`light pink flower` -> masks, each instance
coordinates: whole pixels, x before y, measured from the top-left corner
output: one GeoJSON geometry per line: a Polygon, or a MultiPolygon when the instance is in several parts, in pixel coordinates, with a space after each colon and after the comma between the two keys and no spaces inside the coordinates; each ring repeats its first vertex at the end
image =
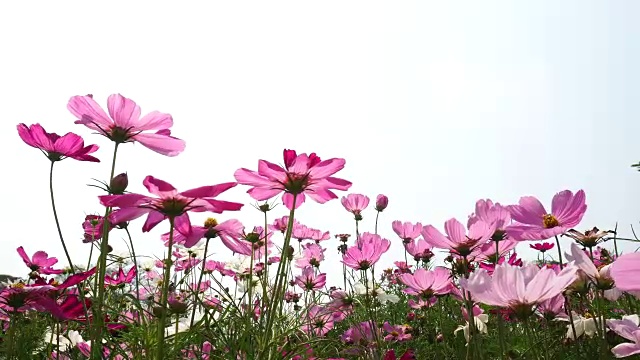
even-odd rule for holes
{"type": "Polygon", "coordinates": [[[305,194],[320,204],[338,197],[331,190],[340,190],[345,191],[350,188],[351,182],[330,176],[343,169],[345,163],[345,159],[335,158],[323,161],[313,153],[309,155],[304,153],[297,156],[295,151],[284,149],[285,168],[264,160],[259,161],[257,172],[243,168],[237,170],[234,175],[238,183],[253,187],[247,191],[254,199],[260,201],[267,200],[283,192],[283,202],[290,210],[293,206],[294,195],[296,200],[294,207],[298,208],[305,200],[305,194]]]}
{"type": "Polygon", "coordinates": [[[302,253],[301,257],[297,259],[295,266],[299,268],[303,269],[310,266],[318,268],[320,264],[325,258],[324,253],[327,249],[324,249],[319,245],[315,243],[309,243],[303,245],[302,253]]]}
{"type": "Polygon", "coordinates": [[[361,212],[366,209],[369,204],[370,199],[366,196],[361,194],[350,194],[341,198],[341,202],[344,208],[355,216],[356,220],[362,220],[361,212]]]}
{"type": "Polygon", "coordinates": [[[367,270],[372,266],[380,259],[381,255],[389,249],[390,244],[387,239],[382,239],[380,236],[367,233],[363,233],[357,244],[348,248],[343,256],[342,262],[350,268],[358,270],[367,270]]]}
{"type": "Polygon", "coordinates": [[[185,147],[184,141],[171,136],[170,129],[174,123],[171,115],[154,111],[140,118],[141,109],[134,101],[119,94],[111,94],[107,101],[107,105],[110,117],[109,117],[91,95],[83,96],[73,96],[69,101],[67,107],[70,112],[79,119],[75,123],[84,125],[93,130],[97,131],[116,143],[121,143],[137,141],[147,148],[164,155],[175,156],[181,153],[185,147]]]}
{"type": "Polygon", "coordinates": [[[487,242],[491,238],[495,231],[495,227],[480,220],[473,223],[469,229],[468,236],[464,225],[454,218],[445,222],[445,227],[446,236],[440,233],[436,228],[431,225],[424,226],[422,230],[422,234],[425,240],[433,246],[438,248],[447,249],[461,256],[469,256],[480,246],[487,242]]]}
{"type": "Polygon", "coordinates": [[[17,127],[19,135],[26,144],[42,151],[47,158],[52,161],[60,161],[67,157],[82,161],[100,162],[100,160],[90,155],[99,149],[98,145],[92,145],[84,146],[84,140],[80,136],[70,132],[62,136],[55,133],[47,133],[40,124],[35,124],[28,127],[24,124],[19,124],[17,127]]]}
{"type": "Polygon", "coordinates": [[[510,226],[506,229],[509,236],[516,240],[544,240],[562,234],[573,227],[578,225],[586,211],[587,207],[585,194],[583,190],[579,190],[575,195],[570,190],[565,190],[558,193],[553,197],[551,213],[546,210],[539,200],[534,197],[528,196],[520,198],[519,205],[512,205],[508,207],[513,219],[519,223],[510,226]]]}
{"type": "Polygon", "coordinates": [[[494,226],[496,230],[504,230],[511,222],[511,216],[507,207],[503,206],[498,203],[494,204],[491,200],[487,199],[485,200],[479,200],[476,202],[475,213],[470,216],[467,225],[470,228],[476,221],[481,221],[494,226]]]}
{"type": "Polygon", "coordinates": [[[121,195],[107,195],[98,197],[103,205],[109,207],[115,207],[119,209],[111,213],[108,219],[111,223],[116,224],[135,219],[143,215],[148,214],[146,221],[142,228],[143,232],[147,232],[166,219],[172,217],[179,227],[181,222],[185,222],[191,226],[186,212],[202,212],[209,211],[220,213],[226,210],[238,210],[244,205],[236,203],[213,199],[218,195],[235,186],[237,183],[226,183],[210,186],[204,186],[179,193],[171,184],[148,175],[142,182],[149,192],[158,197],[151,197],[139,194],[129,193],[121,195]]]}
{"type": "Polygon", "coordinates": [[[414,224],[410,222],[402,222],[398,220],[392,221],[392,228],[397,235],[402,239],[405,245],[420,236],[422,229],[422,224],[419,222],[414,224]]]}
{"type": "Polygon", "coordinates": [[[621,256],[612,263],[610,273],[615,283],[617,288],[623,291],[640,291],[640,281],[637,280],[640,278],[640,253],[630,253],[621,256]]]}
{"type": "Polygon", "coordinates": [[[484,269],[479,269],[471,274],[468,279],[460,279],[460,284],[463,289],[471,293],[474,300],[492,306],[497,306],[511,309],[520,319],[524,319],[533,313],[533,307],[561,293],[576,279],[577,268],[570,264],[557,274],[552,269],[544,268],[540,269],[534,265],[523,267],[518,267],[505,264],[497,266],[491,277],[484,269]]]}
{"type": "Polygon", "coordinates": [[[622,343],[612,348],[611,351],[617,358],[622,358],[637,354],[640,354],[640,327],[632,321],[628,319],[621,320],[606,320],[607,326],[613,331],[625,339],[632,342],[622,343]]]}
{"type": "Polygon", "coordinates": [[[295,277],[294,283],[305,291],[314,291],[321,290],[325,286],[326,282],[326,274],[323,273],[316,275],[313,267],[306,267],[303,271],[301,275],[295,277]]]}
{"type": "Polygon", "coordinates": [[[450,278],[451,274],[447,268],[441,267],[437,267],[431,271],[421,268],[416,270],[414,274],[405,273],[400,275],[399,280],[408,287],[402,291],[408,294],[422,297],[424,299],[429,299],[434,296],[439,295],[444,295],[450,292],[453,285],[450,278]]]}

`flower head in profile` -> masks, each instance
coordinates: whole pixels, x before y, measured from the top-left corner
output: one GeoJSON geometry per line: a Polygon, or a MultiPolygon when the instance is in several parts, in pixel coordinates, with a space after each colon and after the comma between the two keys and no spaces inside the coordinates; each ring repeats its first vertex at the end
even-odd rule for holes
{"type": "Polygon", "coordinates": [[[595,227],[593,229],[585,231],[584,233],[578,231],[574,229],[569,229],[564,235],[571,238],[581,245],[587,248],[592,248],[596,246],[601,243],[608,234],[615,233],[612,231],[602,231],[595,227]]]}
{"type": "Polygon", "coordinates": [[[574,194],[570,190],[565,190],[558,193],[553,197],[551,210],[550,214],[536,197],[527,196],[520,198],[519,205],[512,205],[508,207],[511,217],[519,223],[512,225],[507,228],[507,232],[514,240],[544,240],[555,236],[560,235],[579,224],[587,209],[585,191],[580,190],[574,194]]]}
{"type": "Polygon", "coordinates": [[[552,249],[553,249],[554,245],[554,243],[550,242],[541,242],[543,243],[530,244],[530,248],[531,248],[540,252],[543,253],[552,249]]]}
{"type": "Polygon", "coordinates": [[[369,204],[370,199],[366,196],[361,194],[350,194],[342,198],[341,202],[345,209],[351,213],[355,215],[355,220],[359,221],[363,219],[361,213],[369,204]]]}
{"type": "Polygon", "coordinates": [[[17,248],[18,255],[19,254],[25,264],[30,270],[38,273],[44,275],[53,275],[62,274],[64,270],[58,269],[53,269],[53,266],[58,263],[58,259],[54,257],[49,257],[47,253],[43,251],[36,251],[30,259],[22,246],[17,248]]]}
{"type": "Polygon", "coordinates": [[[20,137],[26,144],[42,151],[47,158],[53,162],[62,160],[66,158],[72,158],[81,161],[99,162],[100,160],[88,154],[94,153],[100,148],[96,145],[84,146],[84,140],[78,135],[70,132],[62,136],[55,133],[47,133],[40,124],[35,124],[28,127],[24,124],[18,124],[17,129],[20,137]]]}
{"type": "Polygon", "coordinates": [[[296,209],[305,201],[305,197],[309,196],[318,203],[323,203],[338,197],[330,190],[340,190],[345,191],[350,188],[351,182],[330,176],[344,168],[345,159],[335,158],[322,161],[315,153],[308,155],[304,153],[299,155],[293,150],[284,149],[284,167],[275,164],[261,159],[258,165],[258,171],[254,171],[243,168],[237,170],[234,175],[239,184],[253,186],[248,191],[252,198],[259,201],[267,200],[284,192],[283,203],[290,209],[294,207],[294,197],[296,209]]]}
{"type": "Polygon", "coordinates": [[[79,119],[74,122],[83,125],[98,132],[116,143],[137,142],[154,151],[167,156],[175,156],[181,153],[185,147],[185,141],[171,136],[170,129],[174,123],[171,115],[155,111],[141,117],[141,109],[134,101],[119,94],[113,94],[108,97],[107,104],[109,116],[104,111],[91,95],[81,96],[73,96],[69,101],[67,107],[70,112],[79,119]]]}
{"type": "Polygon", "coordinates": [[[495,224],[489,224],[481,220],[472,223],[469,227],[468,233],[463,224],[454,218],[445,222],[445,227],[446,237],[431,225],[424,226],[422,230],[422,236],[428,243],[435,247],[449,250],[463,257],[468,256],[477,252],[481,246],[485,244],[493,235],[495,231],[495,224]]]}
{"type": "Polygon", "coordinates": [[[148,175],[143,182],[148,191],[158,197],[152,197],[140,194],[130,193],[119,195],[105,195],[99,197],[103,206],[119,208],[111,213],[108,218],[111,223],[116,224],[132,220],[142,216],[148,214],[146,221],[142,228],[143,232],[148,232],[163,220],[174,218],[177,227],[184,223],[190,224],[187,212],[203,212],[208,211],[220,213],[226,210],[239,210],[243,205],[238,203],[216,200],[215,197],[236,185],[236,183],[226,183],[210,186],[205,186],[185,191],[180,193],[169,183],[148,175]]]}

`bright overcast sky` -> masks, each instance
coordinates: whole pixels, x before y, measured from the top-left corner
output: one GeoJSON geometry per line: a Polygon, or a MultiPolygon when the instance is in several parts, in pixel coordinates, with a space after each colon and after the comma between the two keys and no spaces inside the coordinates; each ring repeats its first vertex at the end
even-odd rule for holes
{"type": "MultiPolygon", "coordinates": [[[[173,134],[188,143],[185,152],[169,159],[137,144],[121,146],[116,171],[130,174],[130,191],[145,193],[141,179],[150,174],[183,189],[231,181],[237,167],[257,168],[258,158],[281,163],[283,148],[316,153],[322,158],[343,157],[348,162],[338,176],[354,182],[351,192],[389,195],[390,206],[381,216],[380,232],[395,243],[382,262],[401,259],[402,248],[390,225],[392,220],[417,221],[441,228],[444,221],[454,216],[465,222],[480,197],[506,204],[516,203],[521,195],[535,195],[549,208],[552,196],[563,189],[586,190],[589,209],[579,229],[613,228],[618,220],[622,236],[630,236],[630,223],[638,224],[640,209],[640,174],[629,166],[640,159],[639,133],[640,25],[637,21],[640,5],[637,1],[535,1],[441,1],[203,2],[122,1],[4,2],[0,5],[0,52],[1,140],[4,145],[3,200],[3,232],[0,273],[27,274],[14,249],[23,244],[28,254],[43,249],[66,265],[48,200],[48,162],[40,152],[21,142],[16,130],[17,123],[41,123],[49,132],[74,132],[102,148],[96,153],[103,163],[84,163],[68,159],[56,165],[54,181],[62,228],[75,263],[85,262],[89,247],[81,242],[84,215],[104,212],[96,198],[100,191],[86,186],[92,178],[108,178],[113,144],[74,121],[66,106],[70,96],[90,94],[104,107],[109,94],[120,93],[136,101],[145,113],[156,110],[173,115],[173,134]]],[[[334,233],[353,232],[352,218],[336,199],[322,206],[310,201],[299,209],[300,222],[334,233]]],[[[220,221],[237,216],[248,228],[261,223],[261,214],[253,209],[244,185],[220,195],[220,199],[247,203],[241,214],[227,213],[216,216],[220,221]]],[[[161,254],[160,234],[169,230],[166,221],[146,235],[140,232],[144,219],[132,222],[137,254],[161,254]]],[[[373,230],[374,210],[364,213],[363,230],[373,230]]],[[[335,239],[328,244],[331,264],[337,264],[335,239]]],[[[119,231],[110,238],[116,249],[124,249],[119,231]]],[[[524,243],[521,249],[524,257],[536,256],[524,243]]],[[[222,256],[229,253],[218,243],[213,250],[222,256]]],[[[273,212],[274,217],[287,214],[282,205],[273,212]]],[[[206,216],[195,215],[194,222],[202,222],[206,216]]],[[[632,244],[624,245],[626,252],[636,249],[632,244]]]]}

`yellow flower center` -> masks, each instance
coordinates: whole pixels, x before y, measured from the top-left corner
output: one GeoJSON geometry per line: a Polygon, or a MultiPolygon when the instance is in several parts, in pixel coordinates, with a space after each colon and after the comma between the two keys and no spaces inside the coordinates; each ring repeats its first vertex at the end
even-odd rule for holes
{"type": "Polygon", "coordinates": [[[559,222],[557,218],[553,215],[551,214],[547,214],[543,216],[543,222],[544,228],[548,228],[547,229],[559,226],[559,222]]]}
{"type": "Polygon", "coordinates": [[[211,216],[209,219],[208,217],[204,223],[204,227],[210,228],[213,227],[217,226],[218,224],[217,220],[215,218],[211,218],[211,216]]]}

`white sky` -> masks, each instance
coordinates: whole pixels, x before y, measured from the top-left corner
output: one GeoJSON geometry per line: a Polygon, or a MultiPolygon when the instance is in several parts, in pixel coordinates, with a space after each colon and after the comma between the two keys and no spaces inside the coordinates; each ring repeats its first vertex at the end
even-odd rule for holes
{"type": "MultiPolygon", "coordinates": [[[[282,148],[318,153],[322,158],[345,157],[348,164],[338,176],[353,181],[352,191],[369,195],[388,194],[391,203],[381,217],[381,233],[395,243],[382,262],[400,259],[403,249],[390,227],[391,220],[418,221],[438,227],[451,216],[465,222],[477,199],[488,198],[508,205],[524,195],[536,195],[548,206],[554,193],[564,189],[586,189],[589,210],[580,228],[612,228],[619,221],[622,236],[630,236],[629,223],[638,224],[640,175],[629,166],[640,159],[637,97],[640,80],[639,24],[633,21],[640,8],[639,2],[552,1],[384,2],[371,1],[275,2],[130,2],[3,2],[0,6],[0,103],[2,117],[0,139],[5,145],[2,218],[3,230],[0,272],[23,276],[26,272],[14,249],[23,244],[28,254],[45,249],[66,265],[48,201],[48,160],[17,137],[16,124],[40,122],[49,132],[75,132],[99,146],[100,165],[69,160],[56,164],[55,187],[63,231],[75,262],[83,263],[89,247],[81,242],[84,215],[103,211],[96,198],[100,191],[84,186],[93,178],[105,179],[109,172],[112,143],[75,123],[65,104],[71,96],[91,93],[105,107],[108,94],[119,92],[139,103],[144,113],[157,110],[174,115],[173,134],[188,142],[185,152],[174,159],[161,156],[137,144],[122,146],[116,171],[130,173],[130,191],[145,193],[141,179],[151,174],[183,189],[235,180],[232,173],[241,166],[256,170],[259,158],[282,163],[282,148]]],[[[324,206],[309,202],[299,210],[300,222],[334,233],[353,232],[352,218],[336,199],[324,206]]],[[[167,231],[167,222],[149,234],[141,235],[142,219],[132,224],[138,254],[158,254],[162,247],[159,235],[167,231]]],[[[217,216],[221,221],[236,216],[248,227],[261,224],[261,214],[246,205],[244,211],[217,216]]],[[[239,186],[219,198],[250,204],[245,186],[239,186]]],[[[364,228],[373,230],[373,209],[365,215],[364,228]]],[[[123,233],[114,233],[111,242],[119,246],[123,233]]],[[[338,264],[332,239],[330,264],[338,264]]],[[[526,244],[522,248],[523,256],[534,256],[526,244]]],[[[221,243],[214,251],[227,254],[221,243]]],[[[286,215],[282,206],[273,215],[286,215]]],[[[197,223],[206,216],[192,216],[197,223]]]]}

